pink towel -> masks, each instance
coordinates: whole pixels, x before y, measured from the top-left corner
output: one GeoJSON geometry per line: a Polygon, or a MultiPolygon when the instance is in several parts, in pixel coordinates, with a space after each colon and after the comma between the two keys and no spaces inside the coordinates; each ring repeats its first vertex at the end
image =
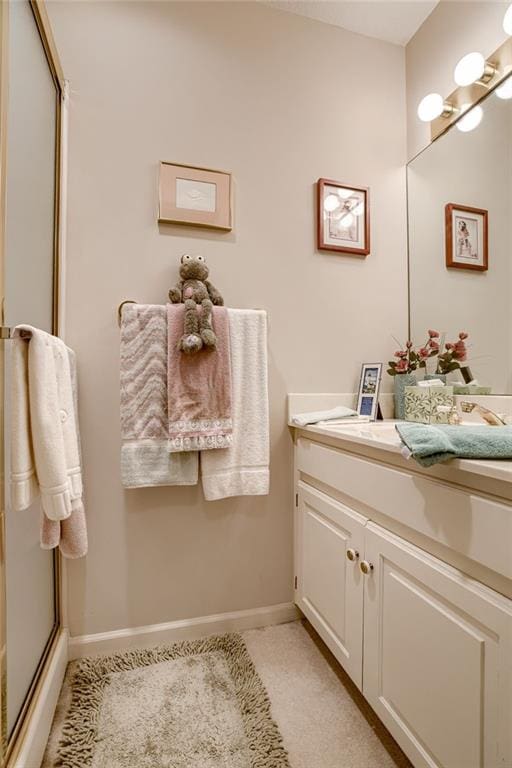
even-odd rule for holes
{"type": "Polygon", "coordinates": [[[203,349],[193,355],[185,354],[177,348],[183,331],[185,309],[183,304],[168,304],[167,308],[168,328],[168,374],[169,452],[196,451],[230,447],[232,442],[231,395],[231,371],[229,325],[226,307],[213,307],[212,323],[217,339],[216,349],[203,349]]]}

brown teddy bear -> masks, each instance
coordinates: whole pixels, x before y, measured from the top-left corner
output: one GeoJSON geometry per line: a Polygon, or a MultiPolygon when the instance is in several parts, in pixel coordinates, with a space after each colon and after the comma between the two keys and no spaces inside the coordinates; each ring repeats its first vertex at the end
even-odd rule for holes
{"type": "Polygon", "coordinates": [[[185,303],[184,332],[178,344],[179,349],[188,354],[196,353],[204,347],[215,348],[216,344],[216,337],[211,324],[212,312],[212,305],[222,306],[224,302],[220,293],[207,279],[210,272],[203,256],[184,254],[181,258],[179,273],[182,279],[174,288],[169,289],[169,300],[173,303],[185,303]],[[201,305],[201,312],[197,313],[197,305],[201,305]]]}

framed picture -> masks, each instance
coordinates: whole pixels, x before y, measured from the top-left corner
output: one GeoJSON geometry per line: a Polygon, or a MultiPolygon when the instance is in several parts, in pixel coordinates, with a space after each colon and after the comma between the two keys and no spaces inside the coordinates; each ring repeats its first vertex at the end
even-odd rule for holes
{"type": "Polygon", "coordinates": [[[445,234],[446,264],[447,268],[453,268],[482,271],[486,271],[488,267],[488,210],[470,207],[450,203],[445,206],[445,234]]]}
{"type": "Polygon", "coordinates": [[[360,382],[358,395],[357,410],[360,416],[368,416],[372,422],[376,420],[378,408],[378,400],[383,363],[367,363],[362,365],[360,382]]]}
{"type": "Polygon", "coordinates": [[[370,219],[369,188],[349,186],[336,181],[320,178],[317,183],[317,246],[319,250],[325,250],[349,253],[359,255],[367,255],[370,251],[370,219]]]}
{"type": "Polygon", "coordinates": [[[227,231],[232,230],[232,177],[228,172],[171,163],[161,162],[159,180],[159,210],[158,221],[219,229],[227,231]]]}

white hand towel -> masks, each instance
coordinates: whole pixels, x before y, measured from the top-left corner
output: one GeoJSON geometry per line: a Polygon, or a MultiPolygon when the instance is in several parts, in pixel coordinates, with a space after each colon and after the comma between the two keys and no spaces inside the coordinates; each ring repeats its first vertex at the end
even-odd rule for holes
{"type": "Polygon", "coordinates": [[[232,496],[251,495],[266,495],[269,491],[269,415],[267,369],[267,329],[266,312],[259,310],[228,309],[231,348],[233,437],[231,448],[201,452],[202,484],[206,500],[216,500],[232,496]]]}
{"type": "Polygon", "coordinates": [[[338,406],[332,409],[321,411],[298,414],[292,417],[292,422],[299,426],[305,426],[311,424],[315,424],[324,421],[329,421],[341,419],[346,419],[349,421],[359,415],[356,410],[343,406],[338,406]]]}
{"type": "Polygon", "coordinates": [[[39,491],[35,470],[35,465],[32,447],[29,407],[28,368],[28,343],[19,337],[14,337],[12,341],[11,363],[10,398],[11,419],[10,440],[10,504],[13,511],[20,511],[29,507],[33,502],[39,491]]]}
{"type": "Polygon", "coordinates": [[[28,367],[29,409],[33,451],[43,510],[50,520],[63,520],[70,516],[72,508],[72,499],[81,499],[82,487],[80,468],[76,453],[72,449],[72,437],[75,419],[66,346],[60,339],[38,329],[25,325],[17,327],[17,332],[27,331],[32,335],[28,344],[28,367]]]}

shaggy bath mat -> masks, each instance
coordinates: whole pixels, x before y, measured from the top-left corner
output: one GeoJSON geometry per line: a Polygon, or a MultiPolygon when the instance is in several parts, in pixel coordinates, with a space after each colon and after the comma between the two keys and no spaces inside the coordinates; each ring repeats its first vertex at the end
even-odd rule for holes
{"type": "Polygon", "coordinates": [[[277,726],[271,716],[269,699],[241,637],[235,633],[205,639],[81,660],[72,682],[72,699],[59,748],[57,764],[66,768],[290,768],[277,726]]]}

